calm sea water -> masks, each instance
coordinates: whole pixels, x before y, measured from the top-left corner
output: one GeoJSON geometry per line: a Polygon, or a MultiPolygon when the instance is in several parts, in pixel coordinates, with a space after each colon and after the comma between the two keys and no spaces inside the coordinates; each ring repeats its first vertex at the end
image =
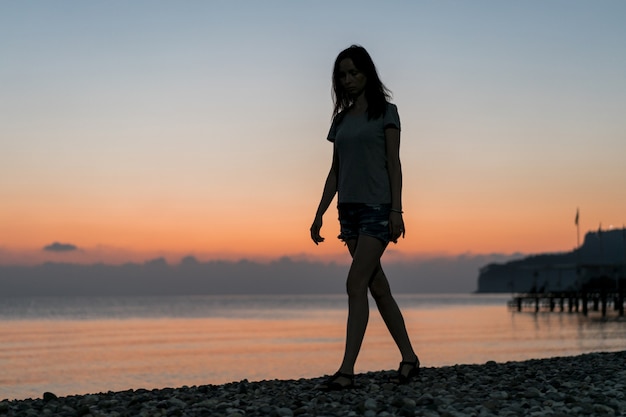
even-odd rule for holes
{"type": "MultiPolygon", "coordinates": [[[[216,384],[240,380],[287,379],[321,376],[335,372],[342,355],[346,314],[346,298],[342,295],[316,295],[312,296],[246,296],[21,298],[0,298],[0,399],[19,399],[39,397],[46,391],[67,395],[145,388],[149,389],[187,385],[216,384]]],[[[601,351],[626,350],[626,322],[614,317],[604,321],[599,316],[564,313],[514,313],[507,308],[508,295],[397,295],[410,335],[425,367],[551,357],[601,351]]],[[[372,313],[356,372],[397,368],[400,357],[372,302],[372,313]]]]}

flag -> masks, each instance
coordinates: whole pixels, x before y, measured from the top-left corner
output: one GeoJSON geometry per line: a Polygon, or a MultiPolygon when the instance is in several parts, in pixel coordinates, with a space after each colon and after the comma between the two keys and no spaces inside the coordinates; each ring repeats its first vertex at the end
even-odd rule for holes
{"type": "Polygon", "coordinates": [[[578,226],[579,222],[579,209],[577,208],[575,219],[575,225],[578,226]]]}

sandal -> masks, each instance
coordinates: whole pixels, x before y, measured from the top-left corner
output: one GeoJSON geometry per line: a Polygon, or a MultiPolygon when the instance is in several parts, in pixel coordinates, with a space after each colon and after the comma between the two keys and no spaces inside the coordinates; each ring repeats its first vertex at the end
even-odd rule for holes
{"type": "Polygon", "coordinates": [[[419,359],[412,362],[408,361],[402,361],[397,372],[397,376],[393,379],[397,384],[404,385],[410,383],[414,377],[415,379],[419,374],[420,368],[420,364],[419,359]],[[408,367],[408,372],[405,371],[408,367]]]}
{"type": "Polygon", "coordinates": [[[354,382],[354,375],[338,372],[332,376],[325,380],[322,384],[317,386],[316,389],[327,392],[334,391],[338,391],[357,388],[354,382]],[[342,378],[348,380],[348,383],[341,384],[338,380],[342,378]]]}

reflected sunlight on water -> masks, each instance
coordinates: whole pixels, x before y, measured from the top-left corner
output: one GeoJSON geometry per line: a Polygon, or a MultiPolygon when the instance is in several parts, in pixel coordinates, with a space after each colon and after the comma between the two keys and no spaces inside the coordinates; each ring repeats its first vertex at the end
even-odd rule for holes
{"type": "MultiPolygon", "coordinates": [[[[38,397],[46,390],[62,395],[129,389],[224,383],[239,380],[286,379],[321,376],[335,372],[342,355],[346,314],[343,297],[340,303],[296,310],[293,305],[279,309],[279,314],[259,314],[257,304],[245,314],[241,310],[231,318],[219,317],[146,317],[69,319],[66,315],[61,318],[45,318],[0,319],[0,369],[0,399],[38,397]]],[[[579,354],[594,351],[613,351],[626,349],[626,322],[617,320],[597,321],[568,313],[510,313],[503,302],[506,298],[470,303],[471,295],[462,300],[435,307],[407,298],[400,299],[408,329],[424,366],[442,366],[460,363],[483,363],[489,360],[504,361],[579,354]]],[[[356,372],[397,368],[399,355],[377,312],[373,310],[356,372]]]]}

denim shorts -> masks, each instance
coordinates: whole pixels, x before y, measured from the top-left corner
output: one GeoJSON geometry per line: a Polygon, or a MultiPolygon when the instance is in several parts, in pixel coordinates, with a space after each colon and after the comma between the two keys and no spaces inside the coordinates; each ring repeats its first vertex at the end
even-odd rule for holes
{"type": "Polygon", "coordinates": [[[338,205],[338,210],[340,226],[340,234],[338,238],[344,241],[358,238],[359,235],[367,235],[378,239],[388,244],[390,240],[389,220],[391,204],[376,204],[354,203],[342,203],[338,205]]]}

